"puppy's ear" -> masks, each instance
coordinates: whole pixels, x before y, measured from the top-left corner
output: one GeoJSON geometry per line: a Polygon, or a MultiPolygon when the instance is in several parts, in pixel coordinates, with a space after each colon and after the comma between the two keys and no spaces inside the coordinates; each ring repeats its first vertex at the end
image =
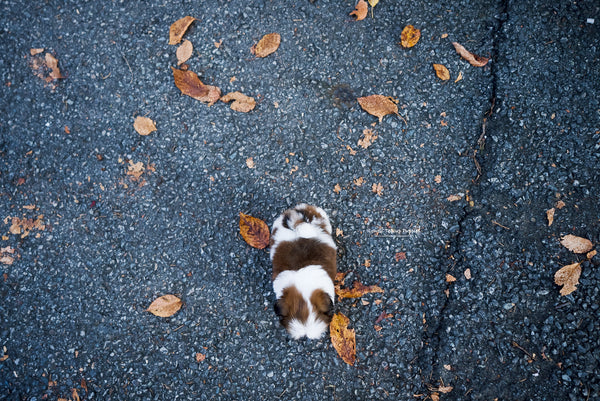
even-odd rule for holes
{"type": "Polygon", "coordinates": [[[288,312],[287,307],[284,302],[280,299],[275,302],[274,306],[274,310],[277,315],[281,318],[287,316],[288,312]]]}
{"type": "Polygon", "coordinates": [[[317,312],[322,314],[330,318],[333,316],[333,303],[331,299],[328,294],[323,291],[319,289],[315,290],[311,296],[310,300],[314,308],[317,312]]]}

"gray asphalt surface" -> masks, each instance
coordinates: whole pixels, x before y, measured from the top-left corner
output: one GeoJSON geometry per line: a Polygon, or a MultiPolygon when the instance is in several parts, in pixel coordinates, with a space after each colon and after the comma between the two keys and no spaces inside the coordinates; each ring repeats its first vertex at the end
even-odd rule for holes
{"type": "Polygon", "coordinates": [[[576,255],[559,244],[561,235],[572,234],[600,243],[600,103],[600,5],[596,2],[500,1],[406,2],[381,1],[364,21],[352,21],[353,1],[252,1],[166,2],[3,1],[0,7],[0,112],[0,216],[3,220],[1,247],[15,249],[13,264],[0,264],[0,358],[0,398],[11,400],[76,399],[121,399],[194,400],[326,399],[455,400],[600,400],[600,259],[576,255]],[[329,212],[337,235],[339,271],[349,272],[346,280],[379,285],[386,292],[338,302],[335,309],[349,317],[356,332],[357,364],[349,367],[337,355],[328,338],[315,341],[290,341],[273,313],[268,252],[248,247],[238,233],[238,213],[245,212],[271,223],[286,208],[300,202],[316,203],[329,212]],[[257,99],[257,108],[245,115],[223,103],[208,106],[179,93],[169,68],[176,65],[175,46],[167,45],[169,25],[186,14],[198,18],[185,36],[196,48],[188,64],[205,83],[219,86],[224,93],[237,90],[257,99]],[[379,93],[398,99],[402,118],[388,116],[381,122],[361,110],[355,98],[379,93]],[[30,48],[43,48],[56,57],[66,78],[51,85],[33,74],[30,48]],[[578,290],[563,298],[553,280],[556,269],[583,260],[578,290]],[[157,318],[144,310],[162,294],[176,294],[185,306],[171,318],[157,318]],[[256,59],[249,50],[264,34],[281,33],[281,47],[268,58],[256,59]],[[23,237],[9,233],[12,217],[39,218],[46,226],[23,237]],[[491,60],[484,68],[473,67],[455,53],[452,40],[491,60]],[[420,42],[410,50],[398,46],[401,30],[409,23],[422,30],[420,42]],[[133,119],[140,114],[155,120],[158,130],[145,137],[134,132],[133,119]],[[367,127],[379,136],[366,150],[356,144],[367,127]],[[127,174],[129,162],[143,162],[146,170],[137,181],[127,174]],[[443,82],[435,76],[431,63],[445,64],[452,78],[443,82]],[[561,199],[565,204],[549,227],[545,213],[561,199]],[[371,189],[381,183],[380,195],[371,189]]]}

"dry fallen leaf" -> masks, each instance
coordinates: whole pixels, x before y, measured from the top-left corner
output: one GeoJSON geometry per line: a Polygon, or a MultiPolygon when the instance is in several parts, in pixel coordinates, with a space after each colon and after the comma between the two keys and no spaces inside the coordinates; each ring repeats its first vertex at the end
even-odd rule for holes
{"type": "Polygon", "coordinates": [[[563,267],[556,272],[554,278],[555,283],[563,287],[560,291],[561,296],[565,296],[576,290],[576,286],[579,282],[579,278],[581,273],[581,268],[580,263],[575,263],[563,267]]]}
{"type": "Polygon", "coordinates": [[[32,230],[36,230],[43,231],[46,227],[43,221],[43,215],[39,215],[36,219],[30,218],[6,217],[4,220],[4,224],[8,224],[9,220],[10,220],[11,225],[8,231],[12,234],[19,235],[20,233],[22,239],[29,235],[32,230]]]}
{"type": "Polygon", "coordinates": [[[383,194],[383,187],[381,183],[375,183],[373,184],[372,185],[372,189],[371,187],[372,192],[378,195],[378,196],[382,196],[383,194]]]}
{"type": "Polygon", "coordinates": [[[178,66],[184,63],[192,56],[193,52],[193,45],[188,39],[184,40],[182,44],[177,48],[176,55],[178,61],[177,64],[178,66]]]}
{"type": "Polygon", "coordinates": [[[368,113],[379,118],[380,123],[385,115],[394,114],[398,115],[398,110],[397,101],[390,97],[381,95],[372,95],[365,97],[361,97],[357,99],[362,109],[368,113]]]}
{"type": "Polygon", "coordinates": [[[330,324],[330,335],[332,344],[344,362],[350,365],[354,365],[356,358],[356,348],[355,333],[354,329],[348,329],[349,319],[339,311],[333,317],[330,324]]]}
{"type": "Polygon", "coordinates": [[[196,353],[196,354],[195,358],[198,363],[204,361],[206,357],[206,355],[201,353],[196,353]]]}
{"type": "Polygon", "coordinates": [[[58,60],[53,56],[49,53],[45,53],[45,59],[46,65],[50,70],[48,79],[52,80],[61,79],[65,77],[60,73],[60,71],[58,67],[58,60]]]}
{"type": "Polygon", "coordinates": [[[353,180],[354,185],[358,186],[358,187],[362,186],[364,182],[364,178],[363,177],[359,177],[359,178],[353,180]]]}
{"type": "Polygon", "coordinates": [[[243,94],[237,91],[235,92],[231,92],[220,98],[220,100],[227,103],[233,100],[233,102],[230,106],[232,110],[246,113],[254,109],[256,105],[256,102],[254,98],[243,94]]]}
{"type": "Polygon", "coordinates": [[[371,7],[375,7],[379,2],[379,0],[368,0],[368,2],[371,7]]]}
{"type": "Polygon", "coordinates": [[[453,82],[456,83],[463,79],[462,72],[463,71],[459,71],[459,73],[455,81],[453,82]]]}
{"type": "Polygon", "coordinates": [[[342,189],[340,185],[338,184],[337,183],[334,187],[333,191],[337,194],[339,194],[342,189]]]}
{"type": "Polygon", "coordinates": [[[597,253],[597,251],[595,250],[593,250],[591,251],[586,254],[586,258],[588,259],[592,259],[597,253]]]}
{"type": "Polygon", "coordinates": [[[468,268],[464,271],[464,275],[467,280],[470,280],[472,276],[471,277],[471,272],[469,268],[468,268]]]}
{"type": "Polygon", "coordinates": [[[454,202],[462,199],[462,196],[458,195],[449,195],[446,199],[451,202],[454,202]]]}
{"type": "Polygon", "coordinates": [[[362,147],[364,149],[368,148],[378,137],[372,129],[363,129],[363,136],[360,140],[359,138],[357,145],[362,147]]]}
{"type": "Polygon", "coordinates": [[[382,293],[385,291],[378,286],[374,285],[366,286],[358,281],[354,281],[352,288],[341,288],[341,285],[337,285],[335,289],[336,294],[340,299],[347,298],[358,298],[368,293],[382,293]]]}
{"type": "Polygon", "coordinates": [[[185,71],[178,69],[172,68],[175,84],[182,93],[195,99],[207,103],[209,107],[221,98],[221,90],[217,87],[203,84],[195,72],[189,71],[185,71]]]}
{"type": "Polygon", "coordinates": [[[567,204],[561,200],[559,200],[556,204],[556,208],[560,210],[561,209],[567,204]]]}
{"type": "Polygon", "coordinates": [[[356,21],[363,20],[367,15],[368,11],[368,7],[367,2],[363,0],[359,0],[355,7],[355,10],[350,13],[349,15],[354,16],[356,17],[356,21]]]}
{"type": "Polygon", "coordinates": [[[444,369],[447,369],[445,370],[450,371],[452,369],[451,365],[447,364],[445,364],[443,365],[444,369]]]}
{"type": "Polygon", "coordinates": [[[548,221],[548,226],[550,226],[553,224],[555,212],[555,208],[552,208],[548,210],[547,209],[546,213],[548,221]]]}
{"type": "Polygon", "coordinates": [[[453,389],[453,387],[451,386],[441,386],[437,388],[437,392],[438,391],[442,393],[448,393],[452,391],[453,389]]]}
{"type": "Polygon", "coordinates": [[[150,305],[147,310],[149,312],[157,316],[162,317],[169,317],[173,315],[180,309],[182,305],[182,301],[177,297],[171,294],[167,294],[157,298],[150,305]]]}
{"type": "Polygon", "coordinates": [[[180,19],[175,22],[170,26],[169,37],[169,44],[172,45],[178,44],[189,27],[196,19],[190,16],[185,17],[180,19]]]}
{"type": "Polygon", "coordinates": [[[395,258],[394,258],[396,262],[399,262],[401,260],[406,260],[406,252],[396,252],[395,254],[395,258]]]}
{"type": "Polygon", "coordinates": [[[453,276],[450,274],[446,274],[446,282],[450,283],[451,282],[455,282],[457,279],[453,276]]]}
{"type": "Polygon", "coordinates": [[[417,29],[412,25],[408,25],[402,30],[401,37],[401,45],[406,48],[409,48],[415,46],[419,40],[421,34],[419,29],[417,29]]]}
{"type": "Polygon", "coordinates": [[[481,57],[476,55],[472,53],[467,50],[463,46],[456,42],[452,42],[453,45],[458,54],[466,60],[472,65],[476,67],[481,67],[485,66],[488,62],[490,58],[481,57]]]}
{"type": "Polygon", "coordinates": [[[592,242],[587,239],[583,238],[573,235],[569,234],[562,237],[560,241],[562,245],[571,251],[575,253],[585,253],[590,251],[593,247],[592,242]]]}
{"type": "Polygon", "coordinates": [[[156,127],[155,122],[151,119],[147,117],[142,116],[138,116],[134,121],[134,128],[138,134],[144,136],[148,135],[154,131],[156,131],[156,127]]]}
{"type": "Polygon", "coordinates": [[[450,75],[448,70],[444,65],[440,64],[435,64],[434,62],[433,67],[438,78],[445,81],[450,79],[450,75]]]}
{"type": "Polygon", "coordinates": [[[136,181],[140,178],[143,173],[145,169],[143,162],[139,162],[135,163],[131,160],[129,160],[128,170],[127,170],[126,174],[132,177],[132,180],[136,181]]]}
{"type": "Polygon", "coordinates": [[[255,163],[253,159],[253,157],[248,157],[246,160],[246,164],[248,168],[252,169],[256,167],[255,163]]]}
{"type": "Polygon", "coordinates": [[[30,51],[31,56],[34,56],[41,53],[46,49],[43,48],[31,48],[30,51]]]}
{"type": "Polygon", "coordinates": [[[277,33],[271,33],[265,35],[260,39],[258,43],[251,48],[251,52],[256,56],[262,58],[267,56],[273,53],[277,50],[280,45],[281,39],[280,35],[277,33]]]}
{"type": "Polygon", "coordinates": [[[266,223],[262,220],[240,212],[240,216],[239,225],[240,233],[245,241],[251,246],[258,249],[263,249],[269,245],[270,235],[269,229],[266,223]]]}
{"type": "Polygon", "coordinates": [[[74,388],[73,387],[71,396],[73,400],[74,401],[80,401],[80,398],[78,393],[76,389],[74,388]]]}
{"type": "Polygon", "coordinates": [[[437,175],[434,177],[434,181],[437,183],[441,183],[442,181],[441,175],[437,175]]]}

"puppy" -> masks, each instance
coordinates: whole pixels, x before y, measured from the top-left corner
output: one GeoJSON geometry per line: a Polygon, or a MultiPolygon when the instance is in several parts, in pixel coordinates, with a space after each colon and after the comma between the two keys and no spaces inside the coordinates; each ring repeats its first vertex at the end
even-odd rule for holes
{"type": "Polygon", "coordinates": [[[281,322],[292,338],[299,339],[305,336],[311,339],[318,339],[327,329],[332,317],[335,296],[334,283],[336,272],[336,246],[332,237],[332,228],[328,217],[322,208],[305,204],[300,204],[293,208],[286,210],[273,224],[270,243],[270,256],[273,266],[273,289],[277,300],[274,308],[281,322]]]}

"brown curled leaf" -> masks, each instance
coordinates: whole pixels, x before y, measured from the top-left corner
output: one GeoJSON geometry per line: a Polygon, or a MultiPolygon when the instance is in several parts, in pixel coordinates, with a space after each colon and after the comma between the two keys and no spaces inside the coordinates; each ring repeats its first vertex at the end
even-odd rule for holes
{"type": "Polygon", "coordinates": [[[356,21],[363,20],[367,15],[368,11],[368,7],[367,2],[363,0],[359,0],[355,7],[355,10],[350,13],[349,15],[354,16],[356,17],[356,21]]]}
{"type": "Polygon", "coordinates": [[[580,283],[578,282],[581,272],[581,268],[580,263],[575,263],[563,267],[556,272],[554,278],[557,285],[564,286],[560,291],[561,296],[565,296],[576,290],[576,286],[580,283]]]}
{"type": "Polygon", "coordinates": [[[585,253],[590,251],[593,247],[593,243],[588,239],[569,234],[562,237],[560,241],[562,245],[571,251],[575,253],[585,253]]]}
{"type": "Polygon", "coordinates": [[[174,45],[180,43],[183,36],[189,27],[196,19],[190,16],[187,16],[180,19],[175,22],[170,26],[169,37],[169,44],[174,45]]]}
{"type": "Polygon", "coordinates": [[[171,67],[173,71],[174,80],[177,87],[182,93],[195,99],[207,103],[209,107],[221,98],[221,92],[219,88],[215,86],[206,85],[202,83],[196,73],[189,71],[185,71],[171,67]]]}
{"type": "Polygon", "coordinates": [[[452,42],[453,45],[458,54],[466,60],[472,65],[476,67],[481,67],[485,66],[488,62],[489,58],[482,57],[474,54],[470,52],[463,46],[456,42],[452,42]]]}

